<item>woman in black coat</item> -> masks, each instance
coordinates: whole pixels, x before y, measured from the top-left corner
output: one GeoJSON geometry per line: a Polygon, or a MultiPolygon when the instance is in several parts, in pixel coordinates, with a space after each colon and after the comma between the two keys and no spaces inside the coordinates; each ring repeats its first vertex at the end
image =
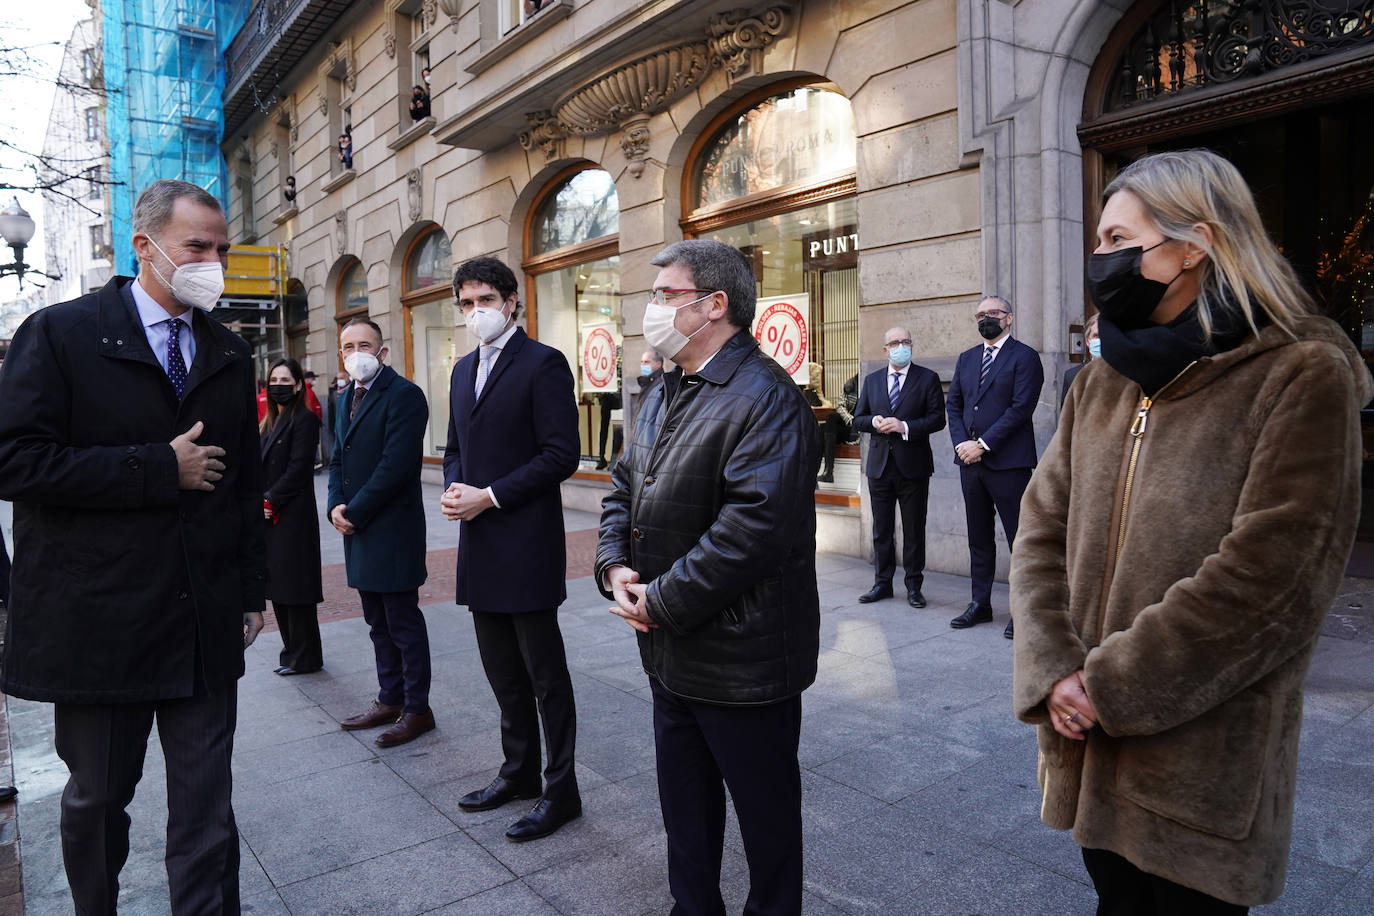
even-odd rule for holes
{"type": "Polygon", "coordinates": [[[320,434],[320,420],[307,405],[301,366],[293,359],[279,359],[272,365],[268,380],[268,408],[260,426],[265,485],[264,514],[267,521],[267,597],[271,600],[283,642],[276,674],[291,675],[315,672],[323,667],[317,607],[322,601],[320,538],[312,469],[320,434]]]}

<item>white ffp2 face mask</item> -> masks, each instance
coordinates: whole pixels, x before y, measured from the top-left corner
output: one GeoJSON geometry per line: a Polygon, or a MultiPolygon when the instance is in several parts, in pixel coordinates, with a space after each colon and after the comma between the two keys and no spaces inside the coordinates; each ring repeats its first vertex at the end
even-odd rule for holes
{"type": "Polygon", "coordinates": [[[643,334],[647,344],[669,358],[675,358],[690,341],[695,336],[711,323],[709,319],[690,335],[684,335],[675,328],[675,316],[678,310],[698,303],[715,294],[711,293],[707,295],[678,306],[663,305],[651,301],[646,308],[643,323],[643,334]]]}
{"type": "MultiPolygon", "coordinates": [[[[150,265],[160,281],[166,286],[176,300],[186,306],[198,308],[207,312],[215,308],[225,288],[224,268],[216,261],[198,261],[180,265],[175,265],[170,280],[164,277],[151,260],[150,265]]],[[[149,237],[155,248],[170,262],[172,261],[153,238],[149,237]]]]}
{"type": "Polygon", "coordinates": [[[361,384],[366,384],[379,372],[380,362],[374,354],[363,351],[354,351],[346,356],[344,360],[345,371],[357,382],[361,384]]]}
{"type": "Polygon", "coordinates": [[[475,306],[468,313],[466,319],[468,331],[482,344],[487,344],[501,335],[505,331],[508,321],[504,310],[482,306],[475,306]]]}

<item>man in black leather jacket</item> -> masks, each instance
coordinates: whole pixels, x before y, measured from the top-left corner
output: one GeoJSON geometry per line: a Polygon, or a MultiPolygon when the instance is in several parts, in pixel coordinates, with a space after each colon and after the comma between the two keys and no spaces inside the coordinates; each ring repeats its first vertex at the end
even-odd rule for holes
{"type": "Polygon", "coordinates": [[[740,823],[752,883],[746,912],[798,914],[802,897],[801,791],[798,759],[802,691],[815,680],[819,641],[819,615],[815,565],[815,479],[819,464],[819,429],[801,392],[779,365],[762,354],[749,330],[756,307],[753,266],[738,250],[717,242],[693,240],[672,244],[651,261],[661,268],[645,318],[645,340],[679,365],[644,394],[628,446],[612,467],[613,492],[604,499],[596,566],[597,581],[619,615],[638,631],[640,654],[653,691],[660,799],[669,840],[669,881],[677,913],[724,912],[719,883],[727,785],[740,823]]]}

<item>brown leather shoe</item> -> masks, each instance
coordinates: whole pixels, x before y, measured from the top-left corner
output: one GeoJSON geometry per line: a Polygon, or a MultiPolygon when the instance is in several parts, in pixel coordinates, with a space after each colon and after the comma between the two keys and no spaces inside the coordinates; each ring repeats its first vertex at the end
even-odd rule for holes
{"type": "Polygon", "coordinates": [[[403,713],[397,722],[379,735],[375,740],[375,744],[380,747],[390,747],[406,743],[435,728],[436,724],[431,710],[424,713],[403,713]]]}
{"type": "Polygon", "coordinates": [[[355,730],[364,729],[391,724],[397,722],[403,711],[403,707],[383,704],[378,701],[374,700],[365,712],[346,718],[339,723],[343,730],[355,730]]]}

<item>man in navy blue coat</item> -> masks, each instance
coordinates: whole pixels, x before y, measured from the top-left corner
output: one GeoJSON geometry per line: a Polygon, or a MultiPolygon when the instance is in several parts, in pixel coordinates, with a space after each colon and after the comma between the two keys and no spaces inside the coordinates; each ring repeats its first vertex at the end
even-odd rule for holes
{"type": "Polygon", "coordinates": [[[900,505],[903,529],[903,569],[908,603],[917,609],[927,606],[921,591],[925,561],[925,530],[929,485],[934,466],[928,437],[945,426],[945,403],[937,374],[911,362],[912,335],[906,328],[893,327],[884,334],[884,348],[889,365],[865,377],[855,412],[855,429],[870,434],[866,468],[872,505],[875,579],[872,588],[857,600],[864,604],[893,596],[892,582],[895,571],[895,513],[900,505]]]}
{"type": "MultiPolygon", "coordinates": [[[[1043,369],[1037,352],[1009,336],[1013,317],[1011,303],[992,295],[979,302],[974,317],[985,343],[960,353],[948,394],[947,410],[966,509],[973,598],[964,613],[950,621],[953,628],[964,628],[992,620],[991,590],[996,560],[994,513],[1001,518],[1010,550],[1014,541],[1019,517],[1019,504],[1037,460],[1032,417],[1043,385],[1043,369]]],[[[1003,633],[1009,640],[1015,635],[1011,620],[1003,633]]]]}
{"type": "Polygon", "coordinates": [[[341,400],[330,467],[328,505],[330,521],[343,536],[348,586],[358,590],[375,653],[380,693],[365,712],[343,719],[340,726],[348,731],[390,725],[374,742],[383,748],[405,743],[436,727],[428,701],[431,672],[427,626],[418,605],[418,588],[427,578],[425,516],[420,479],[424,433],[430,416],[423,390],[381,363],[387,355],[379,326],[365,318],[354,318],[340,330],[340,352],[352,381],[341,400]]]}
{"type": "Polygon", "coordinates": [[[499,706],[504,763],[492,783],[461,798],[458,806],[468,812],[494,809],[516,799],[540,798],[532,810],[509,827],[506,838],[518,842],[546,836],[582,813],[574,767],[576,720],[574,696],[556,611],[566,597],[565,539],[560,484],[577,469],[579,458],[578,420],[573,378],[565,357],[557,350],[531,339],[513,322],[518,305],[516,277],[505,264],[490,257],[464,262],[455,274],[454,290],[468,327],[480,345],[456,364],[451,377],[449,428],[444,463],[446,490],[440,502],[445,518],[461,521],[455,600],[472,611],[481,660],[499,706]],[[540,716],[549,752],[541,786],[540,716]]]}

